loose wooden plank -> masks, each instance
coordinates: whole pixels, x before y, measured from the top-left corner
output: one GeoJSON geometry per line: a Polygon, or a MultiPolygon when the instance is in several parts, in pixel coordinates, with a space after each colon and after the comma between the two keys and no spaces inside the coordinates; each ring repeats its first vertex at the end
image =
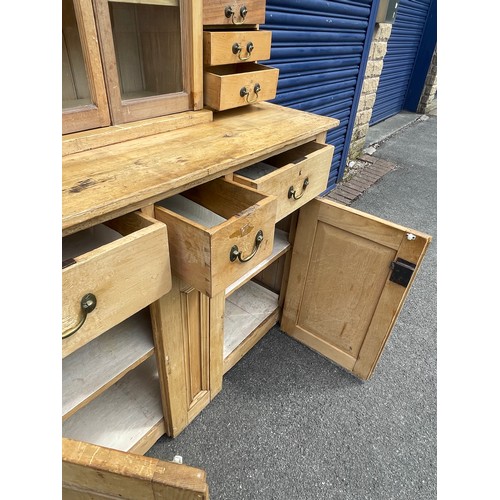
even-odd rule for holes
{"type": "Polygon", "coordinates": [[[118,380],[154,353],[150,318],[147,308],[134,315],[76,351],[64,359],[62,363],[62,408],[63,420],[67,419],[79,409],[94,399],[118,380]]]}
{"type": "Polygon", "coordinates": [[[309,141],[319,133],[338,125],[338,120],[308,113],[265,102],[218,114],[212,122],[196,126],[196,135],[191,128],[175,130],[79,153],[63,157],[62,180],[62,234],[69,234],[116,216],[147,205],[199,184],[265,159],[273,155],[309,141]]]}
{"type": "Polygon", "coordinates": [[[62,428],[63,436],[123,451],[128,451],[138,444],[145,435],[163,419],[157,368],[154,357],[148,359],[128,374],[90,403],[64,422],[62,428]]]}
{"type": "Polygon", "coordinates": [[[173,463],[123,452],[83,442],[62,438],[62,465],[63,499],[85,500],[118,498],[132,500],[158,500],[162,499],[177,500],[209,500],[205,471],[184,465],[173,463]]]}

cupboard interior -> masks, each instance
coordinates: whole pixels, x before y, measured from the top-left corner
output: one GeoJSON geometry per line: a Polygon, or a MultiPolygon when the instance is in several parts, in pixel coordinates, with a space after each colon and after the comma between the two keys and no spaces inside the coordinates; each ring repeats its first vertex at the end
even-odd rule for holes
{"type": "MultiPolygon", "coordinates": [[[[165,431],[158,372],[154,352],[154,345],[149,308],[145,308],[126,320],[112,328],[63,359],[62,383],[62,432],[65,437],[123,451],[145,453],[165,431]]],[[[291,246],[289,242],[289,217],[277,224],[272,254],[245,275],[226,288],[224,311],[224,373],[236,364],[266,333],[279,319],[281,282],[286,261],[291,246]]],[[[66,255],[77,255],[79,251],[93,249],[115,238],[114,232],[103,224],[64,239],[73,246],[67,245],[66,255]]],[[[194,209],[203,224],[215,214],[200,205],[189,202],[191,217],[194,209]]],[[[179,198],[173,197],[172,202],[179,198]]]]}
{"type": "Polygon", "coordinates": [[[151,5],[143,3],[115,2],[109,2],[109,9],[121,94],[124,100],[181,92],[183,88],[183,75],[180,10],[176,2],[172,5],[151,5]]]}
{"type": "Polygon", "coordinates": [[[65,358],[62,364],[62,410],[63,418],[62,433],[64,437],[71,438],[124,451],[145,451],[155,442],[150,440],[150,436],[156,429],[163,432],[163,416],[157,367],[155,357],[150,316],[147,307],[96,338],[65,358]]]}
{"type": "Polygon", "coordinates": [[[68,109],[92,104],[89,82],[81,41],[73,0],[62,0],[62,109],[68,109]]]}

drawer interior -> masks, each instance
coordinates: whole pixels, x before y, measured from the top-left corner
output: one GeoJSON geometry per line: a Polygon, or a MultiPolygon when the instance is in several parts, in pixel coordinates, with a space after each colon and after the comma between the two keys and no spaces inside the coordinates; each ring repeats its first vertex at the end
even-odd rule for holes
{"type": "Polygon", "coordinates": [[[281,169],[290,165],[295,165],[299,164],[318,152],[322,152],[330,146],[315,142],[310,142],[303,145],[267,159],[263,161],[237,171],[234,175],[244,177],[251,180],[266,180],[274,175],[279,174],[281,169]]]}
{"type": "Polygon", "coordinates": [[[269,71],[274,69],[267,66],[262,65],[254,63],[235,63],[237,64],[232,64],[210,67],[208,72],[221,77],[230,75],[261,72],[269,71]]]}
{"type": "Polygon", "coordinates": [[[266,198],[266,195],[259,193],[223,179],[217,179],[186,191],[181,194],[162,201],[157,204],[208,228],[212,228],[249,209],[266,198]]]}
{"type": "Polygon", "coordinates": [[[157,205],[167,209],[177,214],[190,221],[200,225],[206,228],[212,228],[228,220],[207,208],[191,200],[182,194],[178,194],[157,203],[157,205]]]}
{"type": "Polygon", "coordinates": [[[81,231],[65,237],[62,240],[62,258],[63,262],[73,259],[81,255],[92,251],[123,237],[120,233],[104,224],[100,224],[81,231]]]}

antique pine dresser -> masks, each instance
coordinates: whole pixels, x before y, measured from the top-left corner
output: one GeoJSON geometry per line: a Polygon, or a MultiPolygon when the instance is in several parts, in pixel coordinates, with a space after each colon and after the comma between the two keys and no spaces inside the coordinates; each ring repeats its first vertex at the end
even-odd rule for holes
{"type": "Polygon", "coordinates": [[[279,70],[257,63],[270,57],[271,33],[258,29],[265,18],[265,0],[63,0],[62,275],[62,413],[63,497],[69,499],[99,498],[172,499],[209,498],[204,470],[142,456],[164,433],[175,438],[223,388],[223,377],[277,322],[284,332],[364,379],[370,378],[430,240],[428,236],[317,197],[325,191],[334,148],[326,143],[326,132],[339,124],[338,120],[266,103],[275,96],[279,70]]]}

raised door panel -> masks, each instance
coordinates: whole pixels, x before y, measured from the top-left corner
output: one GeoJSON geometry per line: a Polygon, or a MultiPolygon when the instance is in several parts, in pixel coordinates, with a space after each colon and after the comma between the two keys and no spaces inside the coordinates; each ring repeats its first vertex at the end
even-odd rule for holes
{"type": "Polygon", "coordinates": [[[161,388],[163,409],[167,434],[173,437],[177,436],[199,413],[210,402],[212,395],[211,379],[212,375],[211,351],[212,347],[210,310],[213,302],[205,295],[173,276],[172,290],[151,306],[151,314],[161,388]]]}
{"type": "Polygon", "coordinates": [[[350,208],[325,200],[315,199],[300,210],[281,327],[288,334],[334,361],[362,379],[368,379],[372,374],[430,241],[431,237],[350,208]]]}
{"type": "Polygon", "coordinates": [[[209,500],[209,495],[205,472],[200,469],[124,452],[87,443],[63,438],[62,443],[62,499],[67,500],[83,500],[116,498],[134,500],[167,500],[209,500]]]}

